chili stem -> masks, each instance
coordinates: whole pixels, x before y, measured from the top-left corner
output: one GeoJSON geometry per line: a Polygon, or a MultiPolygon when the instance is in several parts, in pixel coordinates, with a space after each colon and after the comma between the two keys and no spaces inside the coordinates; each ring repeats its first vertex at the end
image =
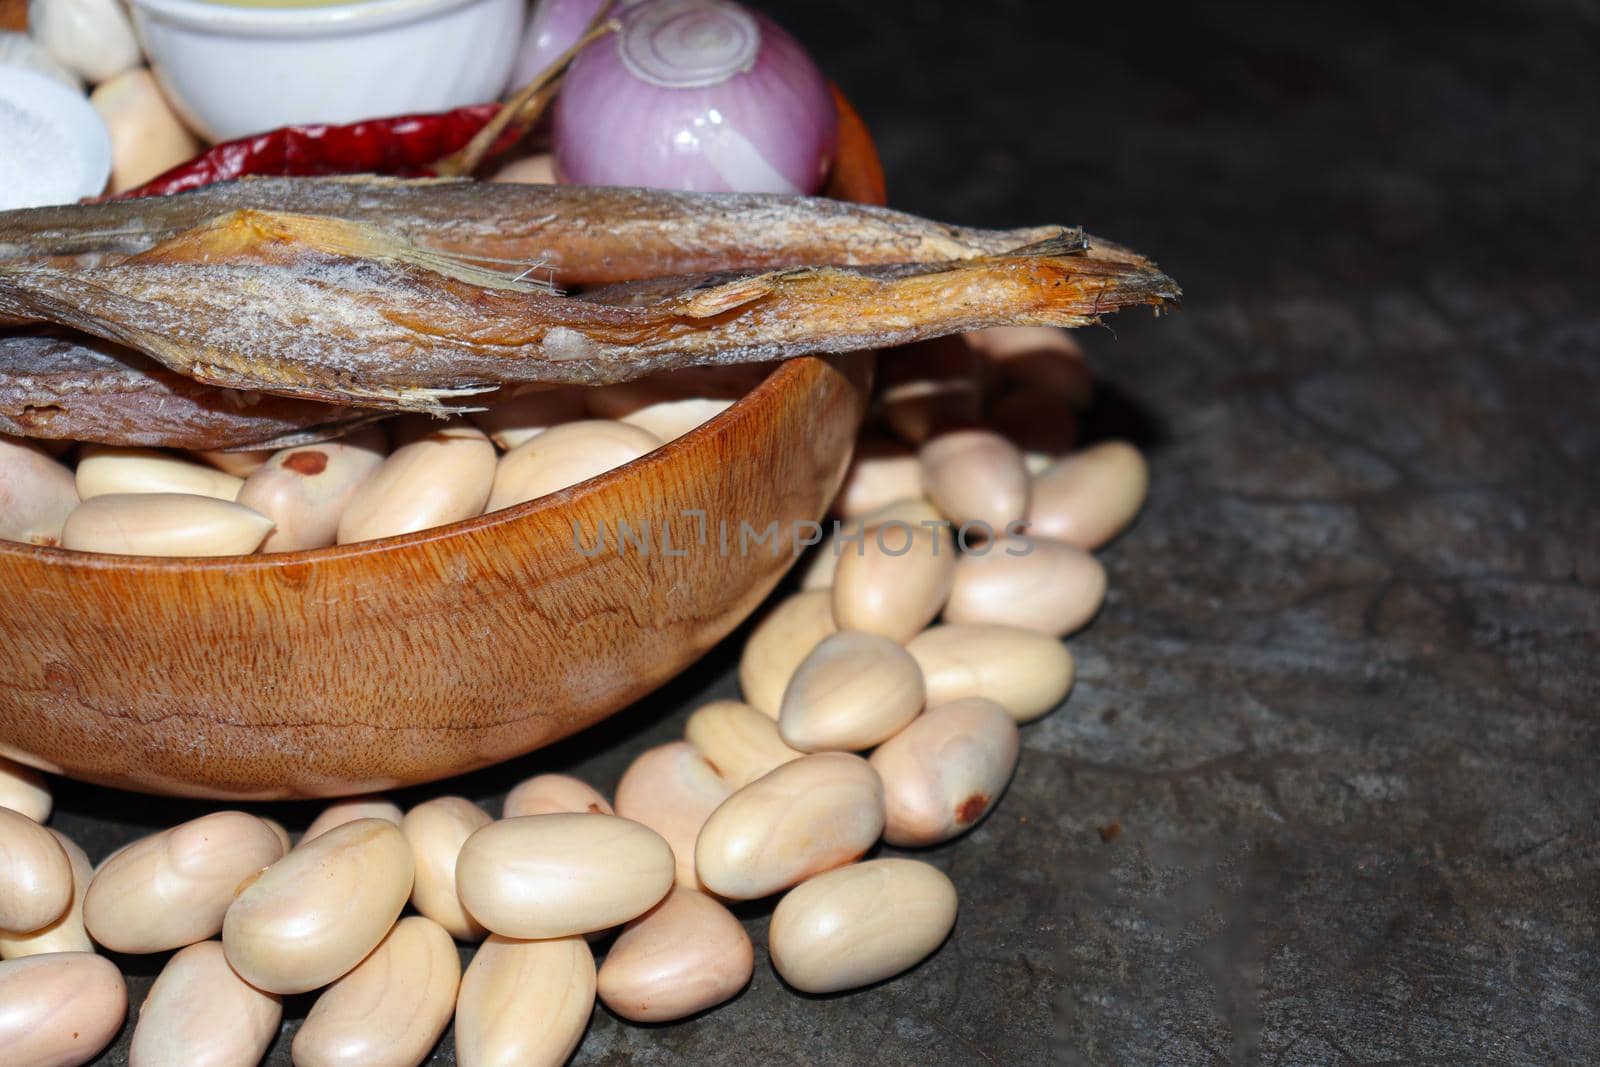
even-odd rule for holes
{"type": "Polygon", "coordinates": [[[566,69],[580,52],[592,42],[619,29],[620,23],[608,17],[617,0],[605,0],[583,36],[565,51],[546,69],[514,94],[488,124],[476,134],[464,148],[439,160],[433,167],[434,173],[442,177],[468,176],[474,172],[505,130],[514,124],[519,140],[537,121],[555,97],[566,69]]]}

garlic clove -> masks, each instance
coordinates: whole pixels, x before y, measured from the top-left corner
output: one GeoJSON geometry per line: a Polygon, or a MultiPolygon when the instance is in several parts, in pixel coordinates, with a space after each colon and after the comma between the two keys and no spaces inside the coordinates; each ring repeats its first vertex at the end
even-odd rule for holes
{"type": "Polygon", "coordinates": [[[85,88],[80,77],[57,61],[41,44],[28,34],[19,32],[2,32],[0,36],[0,67],[14,67],[46,75],[77,93],[82,93],[85,88]]]}
{"type": "Polygon", "coordinates": [[[29,32],[57,62],[91,84],[104,82],[141,64],[142,54],[132,26],[119,0],[30,0],[28,14],[29,32]]]}
{"type": "Polygon", "coordinates": [[[117,193],[138,186],[196,155],[200,149],[199,143],[175,114],[157,86],[149,70],[139,67],[120,74],[98,86],[89,99],[104,120],[111,137],[113,161],[111,191],[117,193]]]}
{"type": "Polygon", "coordinates": [[[204,496],[176,493],[112,493],[85,500],[68,515],[62,530],[61,547],[75,550],[130,555],[169,556],[216,556],[252,554],[274,527],[270,519],[237,503],[204,496]]]}
{"type": "Polygon", "coordinates": [[[0,539],[43,545],[59,545],[65,520],[80,501],[73,472],[28,442],[0,435],[0,539]]]}

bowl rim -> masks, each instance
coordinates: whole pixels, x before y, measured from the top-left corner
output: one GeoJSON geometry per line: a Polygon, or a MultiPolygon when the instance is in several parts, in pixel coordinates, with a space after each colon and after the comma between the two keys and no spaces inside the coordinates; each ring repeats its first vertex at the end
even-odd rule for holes
{"type": "Polygon", "coordinates": [[[343,0],[323,6],[246,7],[208,0],[128,0],[137,15],[143,15],[191,29],[219,35],[278,36],[331,36],[348,35],[426,18],[469,5],[490,4],[497,0],[343,0]]]}
{"type": "MultiPolygon", "coordinates": [[[[702,435],[744,422],[776,392],[802,386],[824,356],[802,356],[780,362],[758,383],[709,420],[639,458],[558,491],[502,509],[451,523],[388,537],[289,552],[215,556],[148,556],[90,552],[0,539],[0,559],[13,556],[43,566],[88,570],[120,570],[132,573],[178,571],[226,571],[313,566],[399,550],[519,520],[544,510],[573,503],[617,480],[660,463],[670,463],[702,435]]],[[[838,113],[838,140],[830,182],[820,195],[878,204],[884,203],[882,164],[862,119],[837,86],[829,83],[838,113]]],[[[132,0],[136,3],[195,3],[191,0],[132,0]]]]}

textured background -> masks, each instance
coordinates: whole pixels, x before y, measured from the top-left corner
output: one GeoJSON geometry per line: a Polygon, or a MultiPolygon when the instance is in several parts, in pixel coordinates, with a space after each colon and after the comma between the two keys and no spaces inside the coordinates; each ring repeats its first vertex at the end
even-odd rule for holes
{"type": "MultiPolygon", "coordinates": [[[[577,1064],[1586,1064],[1600,1061],[1597,801],[1600,593],[1600,289],[1595,237],[1600,233],[1600,11],[1593,3],[1143,4],[768,1],[854,99],[879,137],[896,206],[970,224],[1077,223],[1154,255],[1188,290],[1184,312],[1160,321],[1132,314],[1083,338],[1105,383],[1098,428],[1133,435],[1149,447],[1156,481],[1145,517],[1106,553],[1113,591],[1095,625],[1072,640],[1083,678],[1065,708],[1025,730],[1022,766],[999,810],[969,837],[929,853],[963,893],[956,935],[912,974],[854,995],[816,999],[787,992],[760,953],[753,985],[733,1004],[677,1027],[634,1027],[598,1009],[577,1064]]],[[[505,768],[401,798],[455,790],[486,801],[535,770],[570,769],[609,791],[633,753],[678,735],[685,713],[705,698],[731,694],[737,636],[668,689],[592,734],[505,768]]],[[[196,808],[69,786],[55,824],[100,856],[196,808]]],[[[137,1003],[163,960],[127,959],[137,1003]]],[[[288,1064],[288,1033],[310,1005],[295,1001],[269,1063],[288,1064]]],[[[767,908],[747,912],[760,946],[767,908]]],[[[284,816],[298,830],[315,812],[304,807],[284,816]]]]}

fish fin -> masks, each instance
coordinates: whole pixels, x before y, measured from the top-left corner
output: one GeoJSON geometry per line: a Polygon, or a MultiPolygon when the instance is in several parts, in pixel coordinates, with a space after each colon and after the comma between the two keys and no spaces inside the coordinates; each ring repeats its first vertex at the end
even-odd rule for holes
{"type": "Polygon", "coordinates": [[[520,268],[516,273],[484,266],[484,259],[421,248],[377,226],[333,217],[239,208],[177,234],[130,258],[131,263],[202,264],[215,262],[283,264],[309,251],[336,257],[382,261],[416,266],[458,281],[486,288],[533,292],[552,292],[555,286],[527,275],[539,265],[511,264],[520,268]]]}
{"type": "Polygon", "coordinates": [[[1043,257],[1060,257],[1089,254],[1090,248],[1089,238],[1081,229],[1063,229],[1055,235],[988,258],[1043,257]]]}

